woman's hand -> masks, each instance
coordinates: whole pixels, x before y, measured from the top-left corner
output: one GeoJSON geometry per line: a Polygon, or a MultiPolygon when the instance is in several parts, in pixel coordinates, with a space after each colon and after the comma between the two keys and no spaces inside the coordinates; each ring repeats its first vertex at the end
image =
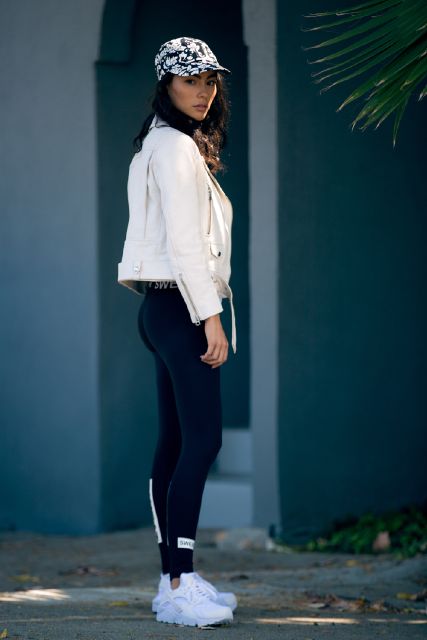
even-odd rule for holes
{"type": "Polygon", "coordinates": [[[228,341],[222,326],[219,314],[217,314],[204,319],[205,327],[205,332],[208,343],[208,348],[205,354],[200,356],[201,360],[211,365],[213,369],[221,365],[227,360],[228,354],[228,341]]]}

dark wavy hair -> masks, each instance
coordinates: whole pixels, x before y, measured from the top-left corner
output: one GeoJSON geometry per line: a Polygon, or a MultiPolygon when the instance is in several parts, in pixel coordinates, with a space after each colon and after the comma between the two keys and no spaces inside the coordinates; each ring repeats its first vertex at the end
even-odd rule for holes
{"type": "Polygon", "coordinates": [[[145,137],[155,114],[161,117],[171,126],[192,137],[210,169],[213,173],[226,170],[220,158],[220,153],[227,143],[227,132],[230,114],[230,105],[227,87],[221,73],[217,73],[217,92],[209,110],[203,121],[198,121],[185,114],[174,106],[168,94],[167,87],[173,78],[173,73],[167,72],[156,84],[153,94],[151,105],[153,112],[144,120],[140,132],[133,140],[134,150],[140,151],[145,137]]]}

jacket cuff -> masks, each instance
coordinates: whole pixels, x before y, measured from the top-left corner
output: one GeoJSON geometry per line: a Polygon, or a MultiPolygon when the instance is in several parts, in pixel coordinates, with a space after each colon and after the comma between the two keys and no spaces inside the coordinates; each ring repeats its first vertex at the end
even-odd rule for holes
{"type": "Polygon", "coordinates": [[[212,303],[208,303],[202,306],[200,310],[200,320],[204,320],[211,316],[215,315],[223,311],[223,306],[219,300],[216,302],[212,301],[212,303]]]}
{"type": "Polygon", "coordinates": [[[197,324],[201,321],[211,316],[223,312],[221,298],[215,286],[209,276],[205,281],[196,279],[196,280],[189,279],[186,274],[178,268],[175,273],[175,278],[181,294],[186,304],[191,317],[192,321],[197,324]],[[195,288],[197,291],[197,297],[195,294],[195,288]]]}

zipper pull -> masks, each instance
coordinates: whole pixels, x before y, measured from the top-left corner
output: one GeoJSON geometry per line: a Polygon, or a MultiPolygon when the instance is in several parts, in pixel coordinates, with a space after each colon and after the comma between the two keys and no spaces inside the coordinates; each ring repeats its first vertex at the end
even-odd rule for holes
{"type": "Polygon", "coordinates": [[[183,278],[183,273],[179,271],[179,276],[187,294],[190,301],[190,303],[193,308],[195,316],[195,323],[198,327],[201,323],[200,318],[196,307],[194,303],[188,288],[183,278]]]}
{"type": "Polygon", "coordinates": [[[209,220],[207,233],[209,234],[211,233],[212,219],[212,191],[211,187],[209,183],[207,183],[209,196],[209,220]]]}

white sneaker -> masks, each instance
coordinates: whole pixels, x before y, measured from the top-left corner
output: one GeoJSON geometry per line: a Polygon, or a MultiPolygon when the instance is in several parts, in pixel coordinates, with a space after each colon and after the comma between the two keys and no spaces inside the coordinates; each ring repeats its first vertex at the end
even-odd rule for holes
{"type": "Polygon", "coordinates": [[[158,587],[158,592],[152,602],[152,612],[156,613],[158,609],[160,604],[165,597],[168,590],[170,590],[170,577],[169,573],[167,574],[160,574],[160,579],[158,587]]]}
{"type": "MultiPolygon", "coordinates": [[[[210,583],[196,572],[194,572],[194,577],[211,593],[213,601],[219,604],[230,607],[233,612],[237,606],[237,600],[235,595],[230,592],[221,592],[216,589],[215,586],[210,583]]],[[[170,590],[170,574],[160,574],[160,579],[158,587],[158,592],[152,602],[152,611],[156,613],[160,604],[165,597],[168,590],[170,590]]]]}
{"type": "Polygon", "coordinates": [[[196,580],[200,582],[206,589],[206,590],[212,594],[212,600],[217,603],[226,606],[230,607],[233,612],[237,606],[237,601],[236,597],[233,593],[229,592],[221,592],[216,589],[215,586],[201,576],[195,571],[195,576],[196,580]]]}
{"type": "Polygon", "coordinates": [[[224,623],[230,623],[233,619],[233,614],[231,608],[212,601],[210,592],[195,576],[195,572],[180,574],[180,584],[178,588],[166,590],[164,598],[159,601],[156,621],[191,626],[203,626],[224,623]]]}

